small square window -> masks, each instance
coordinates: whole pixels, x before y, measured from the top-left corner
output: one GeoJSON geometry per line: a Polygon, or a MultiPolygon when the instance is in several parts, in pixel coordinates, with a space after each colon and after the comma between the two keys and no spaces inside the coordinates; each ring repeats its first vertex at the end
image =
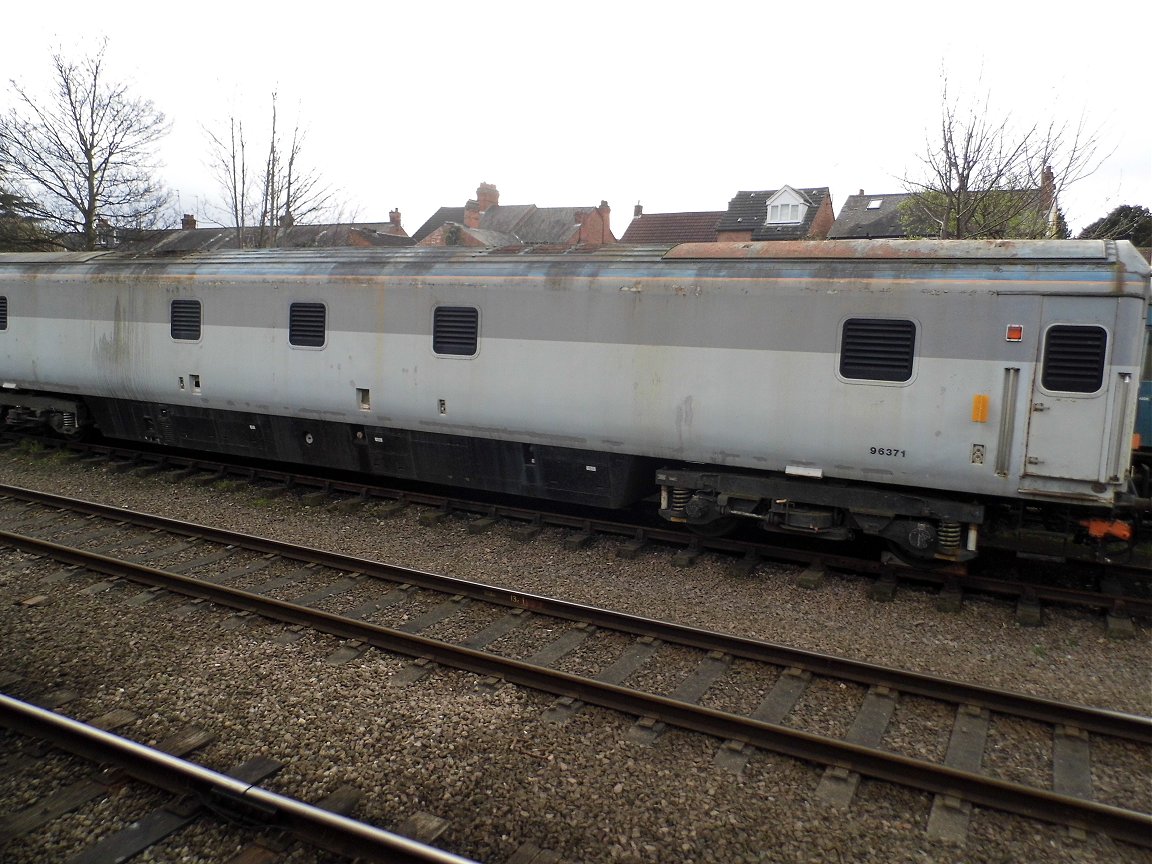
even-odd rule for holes
{"type": "Polygon", "coordinates": [[[912,376],[916,339],[916,326],[911,320],[854,318],[843,322],[839,371],[844,378],[875,381],[902,382],[910,380],[912,376]]]}
{"type": "Polygon", "coordinates": [[[434,309],[433,332],[433,350],[435,354],[466,356],[472,356],[477,353],[478,337],[478,324],[479,310],[475,307],[438,306],[434,309]]]}
{"type": "Polygon", "coordinates": [[[202,309],[200,300],[185,300],[172,300],[170,312],[170,330],[172,339],[184,341],[198,341],[201,336],[202,309]]]}
{"type": "Polygon", "coordinates": [[[290,307],[289,340],[291,345],[299,347],[324,347],[326,338],[326,309],[323,303],[292,303],[290,307]]]}
{"type": "Polygon", "coordinates": [[[1056,325],[1049,328],[1045,340],[1042,386],[1047,390],[1080,393],[1093,393],[1099,390],[1103,383],[1107,345],[1107,331],[1097,326],[1056,325]]]}

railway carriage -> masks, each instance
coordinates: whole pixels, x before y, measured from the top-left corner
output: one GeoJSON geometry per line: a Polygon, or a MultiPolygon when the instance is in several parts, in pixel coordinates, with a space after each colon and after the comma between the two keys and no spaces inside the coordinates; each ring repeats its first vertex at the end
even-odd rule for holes
{"type": "Polygon", "coordinates": [[[975,555],[988,507],[999,502],[1076,506],[1107,521],[1131,503],[1131,452],[1149,306],[1149,266],[1125,241],[822,241],[624,247],[552,253],[440,249],[235,251],[150,259],[117,252],[0,255],[0,402],[9,426],[47,425],[64,435],[95,428],[106,436],[610,507],[624,507],[658,492],[662,516],[709,533],[746,519],[770,529],[834,538],[874,533],[919,558],[961,560],[975,555]]]}

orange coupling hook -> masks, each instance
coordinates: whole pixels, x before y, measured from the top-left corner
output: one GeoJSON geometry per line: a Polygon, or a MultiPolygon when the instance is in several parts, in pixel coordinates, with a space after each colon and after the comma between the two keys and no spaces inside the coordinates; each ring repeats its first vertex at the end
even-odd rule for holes
{"type": "Polygon", "coordinates": [[[1132,539],[1132,527],[1130,523],[1117,520],[1093,519],[1081,520],[1080,524],[1087,529],[1090,537],[1097,540],[1112,537],[1128,542],[1132,539]]]}

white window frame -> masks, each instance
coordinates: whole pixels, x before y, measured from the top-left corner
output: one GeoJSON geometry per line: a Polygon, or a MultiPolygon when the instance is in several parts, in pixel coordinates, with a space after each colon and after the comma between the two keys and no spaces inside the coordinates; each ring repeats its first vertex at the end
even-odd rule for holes
{"type": "Polygon", "coordinates": [[[788,186],[783,186],[767,203],[766,217],[765,224],[772,225],[790,225],[801,224],[805,219],[808,207],[799,193],[788,186]]]}

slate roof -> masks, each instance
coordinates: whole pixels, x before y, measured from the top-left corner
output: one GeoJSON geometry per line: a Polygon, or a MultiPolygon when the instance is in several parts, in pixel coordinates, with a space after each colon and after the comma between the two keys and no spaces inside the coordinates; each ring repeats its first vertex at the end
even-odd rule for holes
{"type": "Polygon", "coordinates": [[[521,241],[517,236],[509,232],[489,230],[484,228],[469,228],[465,226],[460,226],[461,234],[467,234],[479,243],[487,247],[496,247],[508,245],[519,245],[521,241]]]}
{"type": "Polygon", "coordinates": [[[852,195],[847,197],[837,218],[828,235],[828,239],[869,239],[902,238],[906,236],[906,232],[900,221],[900,204],[912,196],[907,193],[852,195]],[[870,202],[879,202],[878,206],[869,209],[870,202]]]}
{"type": "MultiPolygon", "coordinates": [[[[117,250],[152,255],[172,254],[236,248],[235,228],[209,227],[205,228],[160,230],[144,232],[120,232],[114,245],[117,250]]],[[[275,248],[305,248],[361,246],[393,247],[414,245],[412,238],[379,232],[375,227],[391,223],[366,223],[349,225],[297,225],[280,230],[275,248]]],[[[244,230],[250,243],[255,241],[259,230],[250,226],[244,230]]]]}
{"type": "MultiPolygon", "coordinates": [[[[532,206],[513,231],[523,243],[546,243],[557,242],[561,243],[569,241],[583,219],[583,215],[596,209],[592,207],[557,207],[539,208],[532,206]]],[[[497,208],[491,208],[481,219],[481,227],[486,227],[486,216],[497,208]]]]}
{"type": "Polygon", "coordinates": [[[480,216],[479,228],[511,235],[516,235],[523,220],[535,209],[534,205],[501,205],[497,204],[490,207],[480,216]]]}
{"type": "Polygon", "coordinates": [[[533,205],[503,205],[495,204],[480,214],[479,227],[475,229],[465,227],[465,208],[440,207],[413,236],[413,241],[418,243],[446,223],[454,223],[462,226],[462,230],[491,245],[554,243],[570,243],[585,215],[596,211],[597,207],[552,207],[540,208],[533,205]]]}
{"type": "Polygon", "coordinates": [[[644,214],[633,219],[621,239],[621,243],[655,243],[712,242],[716,241],[716,228],[726,211],[698,211],[694,212],[644,214]]]}
{"type": "Polygon", "coordinates": [[[465,216],[465,207],[441,207],[431,216],[427,220],[412,236],[413,242],[418,243],[446,223],[454,223],[463,224],[465,216]]]}
{"type": "Polygon", "coordinates": [[[816,187],[802,188],[792,187],[808,204],[804,218],[800,223],[766,225],[767,214],[767,203],[779,190],[740,191],[730,200],[728,208],[717,227],[716,231],[745,231],[751,229],[751,240],[790,240],[806,238],[820,207],[826,200],[830,201],[831,195],[829,187],[816,187]]]}

